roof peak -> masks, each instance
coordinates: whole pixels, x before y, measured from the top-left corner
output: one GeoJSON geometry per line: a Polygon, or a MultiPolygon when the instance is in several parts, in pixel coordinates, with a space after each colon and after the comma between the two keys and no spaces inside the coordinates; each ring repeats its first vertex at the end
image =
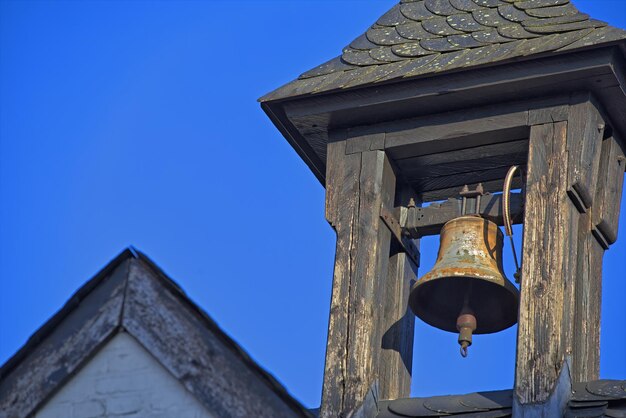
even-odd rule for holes
{"type": "Polygon", "coordinates": [[[26,344],[0,368],[0,410],[7,412],[8,416],[30,416],[61,386],[65,384],[88,360],[114,336],[123,331],[133,336],[168,370],[178,379],[204,404],[219,416],[229,415],[231,406],[241,408],[256,416],[287,416],[309,416],[305,409],[269,374],[264,370],[199,307],[186,295],[182,289],[145,255],[133,247],[128,247],[78,290],[58,312],[30,337],[26,344]],[[232,387],[247,387],[247,394],[243,398],[232,392],[232,387]],[[219,361],[220,373],[224,376],[214,373],[215,361],[219,361]],[[224,386],[227,379],[234,381],[224,386]],[[221,398],[230,398],[225,404],[221,398]]]}

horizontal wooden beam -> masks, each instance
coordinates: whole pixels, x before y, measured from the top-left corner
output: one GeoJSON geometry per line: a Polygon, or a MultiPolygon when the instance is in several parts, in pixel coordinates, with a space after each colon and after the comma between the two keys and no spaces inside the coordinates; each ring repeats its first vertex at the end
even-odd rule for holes
{"type": "Polygon", "coordinates": [[[526,156],[528,149],[528,138],[518,140],[481,146],[464,148],[462,149],[439,153],[432,153],[424,155],[410,157],[395,160],[396,164],[402,171],[405,176],[414,177],[428,177],[439,174],[437,170],[449,172],[450,168],[462,170],[464,166],[470,165],[469,169],[465,169],[465,171],[471,171],[480,168],[480,163],[492,160],[501,161],[519,155],[526,156]]]}
{"type": "MultiPolygon", "coordinates": [[[[416,193],[422,202],[433,202],[444,201],[452,196],[457,196],[460,189],[459,185],[451,186],[442,189],[423,191],[416,193]]],[[[476,178],[472,178],[467,184],[470,189],[475,189],[481,183],[485,192],[492,193],[498,193],[502,191],[503,187],[505,174],[503,173],[493,180],[482,180],[478,181],[476,178]]],[[[516,177],[513,181],[512,185],[512,189],[519,189],[523,186],[520,178],[516,177]]],[[[525,172],[525,166],[521,166],[523,172],[525,172]]]]}
{"type": "Polygon", "coordinates": [[[385,140],[385,146],[392,158],[399,159],[428,154],[439,153],[524,138],[528,138],[528,107],[523,104],[516,103],[510,105],[492,106],[461,112],[452,112],[436,115],[432,115],[388,124],[385,140]]]}
{"type": "MultiPolygon", "coordinates": [[[[403,228],[406,234],[415,239],[425,236],[439,234],[441,229],[446,222],[463,215],[462,210],[462,199],[458,198],[451,198],[441,204],[434,204],[424,207],[413,207],[409,208],[403,228]]],[[[503,225],[502,195],[496,195],[488,194],[481,197],[480,210],[480,215],[499,225],[503,225]]],[[[523,218],[524,204],[522,193],[511,193],[511,214],[514,225],[522,222],[523,218]]]]}
{"type": "MultiPolygon", "coordinates": [[[[501,191],[503,180],[508,170],[514,164],[507,162],[499,166],[491,167],[485,170],[481,169],[460,174],[455,174],[425,179],[418,179],[408,182],[418,193],[423,202],[448,199],[451,196],[457,195],[457,192],[463,185],[471,183],[481,183],[491,187],[484,189],[489,192],[501,191]],[[445,189],[445,193],[428,195],[429,192],[439,192],[445,189]],[[494,188],[490,186],[496,185],[494,188]]],[[[521,166],[526,165],[520,163],[521,166]]]]}

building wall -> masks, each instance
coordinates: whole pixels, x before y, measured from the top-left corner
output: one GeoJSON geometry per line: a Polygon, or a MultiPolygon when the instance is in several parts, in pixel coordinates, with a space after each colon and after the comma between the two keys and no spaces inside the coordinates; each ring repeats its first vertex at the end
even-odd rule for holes
{"type": "Polygon", "coordinates": [[[131,336],[125,333],[120,333],[107,343],[85,367],[56,393],[36,414],[34,418],[100,418],[104,417],[145,418],[212,418],[212,416],[181,383],[177,380],[131,336]]]}

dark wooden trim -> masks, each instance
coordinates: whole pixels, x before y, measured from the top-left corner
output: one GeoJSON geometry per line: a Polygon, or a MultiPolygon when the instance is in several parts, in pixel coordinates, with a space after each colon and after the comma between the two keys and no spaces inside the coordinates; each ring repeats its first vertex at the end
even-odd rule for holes
{"type": "Polygon", "coordinates": [[[325,182],[325,170],[326,162],[322,160],[318,154],[313,150],[308,142],[295,127],[285,116],[284,111],[280,106],[272,106],[266,103],[262,103],[261,106],[270,119],[297,153],[303,160],[323,186],[325,182]]]}

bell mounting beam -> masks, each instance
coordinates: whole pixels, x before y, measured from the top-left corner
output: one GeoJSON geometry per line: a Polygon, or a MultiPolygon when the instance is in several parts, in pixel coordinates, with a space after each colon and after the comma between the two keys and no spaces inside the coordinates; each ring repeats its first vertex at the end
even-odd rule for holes
{"type": "MultiPolygon", "coordinates": [[[[439,234],[444,224],[452,219],[463,216],[462,199],[458,198],[450,198],[442,203],[434,203],[425,207],[408,207],[407,212],[406,221],[403,225],[403,231],[409,236],[414,239],[420,238],[424,236],[435,235],[439,234]]],[[[489,220],[500,226],[504,225],[502,207],[502,195],[495,195],[487,193],[480,198],[480,208],[477,212],[484,218],[489,220]]],[[[511,215],[514,224],[521,224],[523,219],[524,201],[522,193],[511,193],[511,215]]],[[[469,202],[469,206],[475,203],[469,202]]]]}

